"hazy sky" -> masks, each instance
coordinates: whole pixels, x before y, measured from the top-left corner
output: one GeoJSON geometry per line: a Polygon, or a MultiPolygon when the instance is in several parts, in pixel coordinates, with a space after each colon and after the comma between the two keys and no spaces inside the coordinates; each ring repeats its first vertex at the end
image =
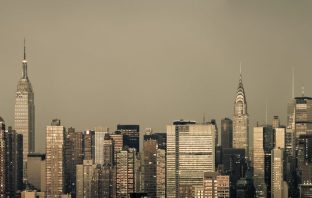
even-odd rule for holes
{"type": "Polygon", "coordinates": [[[8,125],[13,125],[13,118],[16,86],[22,71],[23,40],[26,36],[29,74],[35,93],[36,117],[36,151],[44,151],[45,126],[50,124],[52,118],[59,118],[66,127],[72,126],[80,130],[90,129],[96,126],[107,126],[113,131],[118,123],[139,123],[142,128],[151,127],[156,131],[165,131],[165,125],[176,119],[184,118],[201,121],[204,112],[207,119],[216,118],[219,124],[222,117],[232,117],[234,100],[239,78],[239,62],[243,63],[243,78],[252,128],[258,120],[261,124],[265,119],[265,104],[267,99],[269,122],[273,115],[279,115],[285,124],[287,102],[291,96],[291,68],[296,67],[296,95],[301,95],[301,86],[305,85],[305,95],[312,95],[312,0],[300,1],[287,0],[265,1],[217,0],[213,1],[195,0],[124,0],[102,1],[62,0],[46,1],[38,0],[16,1],[0,0],[0,82],[1,86],[0,103],[0,114],[8,125]]]}

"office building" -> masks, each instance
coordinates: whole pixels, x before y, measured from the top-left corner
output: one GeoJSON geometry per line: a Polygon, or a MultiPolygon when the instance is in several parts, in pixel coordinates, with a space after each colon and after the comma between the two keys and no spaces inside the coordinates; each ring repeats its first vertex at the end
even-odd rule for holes
{"type": "Polygon", "coordinates": [[[104,146],[103,141],[104,143],[104,137],[107,132],[108,134],[109,129],[105,127],[96,127],[95,130],[95,164],[104,164],[103,154],[104,150],[104,146]]]}
{"type": "Polygon", "coordinates": [[[254,197],[255,190],[254,187],[252,180],[253,179],[246,178],[242,178],[238,180],[236,186],[236,197],[239,198],[254,197]]]}
{"type": "Polygon", "coordinates": [[[113,141],[114,148],[113,146],[114,154],[114,165],[116,164],[117,156],[117,152],[118,152],[122,150],[124,146],[123,140],[123,136],[120,131],[116,131],[112,134],[110,134],[110,137],[113,141]]]}
{"type": "Polygon", "coordinates": [[[95,157],[95,132],[91,130],[86,130],[88,131],[83,132],[83,144],[84,160],[92,160],[94,163],[95,157]]]}
{"type": "Polygon", "coordinates": [[[156,197],[159,198],[165,198],[166,196],[166,151],[163,149],[157,149],[157,155],[156,153],[157,158],[156,175],[156,197]]]}
{"type": "Polygon", "coordinates": [[[145,140],[143,143],[144,150],[143,159],[143,166],[144,174],[143,172],[144,177],[143,182],[144,180],[144,192],[146,192],[149,196],[153,198],[156,197],[156,193],[157,189],[156,190],[157,184],[156,176],[157,174],[157,144],[156,140],[145,140]]]}
{"type": "Polygon", "coordinates": [[[57,119],[52,120],[51,126],[47,126],[46,139],[46,190],[47,198],[58,197],[62,195],[64,191],[64,142],[65,128],[61,125],[61,121],[57,119]]]}
{"type": "Polygon", "coordinates": [[[118,124],[117,127],[117,131],[120,131],[123,136],[124,146],[126,146],[130,148],[135,148],[138,152],[140,147],[139,145],[140,127],[139,125],[124,125],[118,124]]]}
{"type": "Polygon", "coordinates": [[[6,145],[5,138],[5,123],[1,116],[0,119],[0,198],[5,198],[6,196],[6,178],[7,174],[6,165],[6,148],[5,143],[6,145]]]}
{"type": "Polygon", "coordinates": [[[280,121],[278,116],[274,116],[273,119],[272,124],[272,128],[279,128],[280,126],[280,121]]]}
{"type": "Polygon", "coordinates": [[[230,191],[231,197],[235,197],[236,193],[236,185],[238,180],[246,176],[247,168],[247,164],[245,156],[245,149],[224,148],[223,150],[222,148],[222,171],[221,169],[222,174],[231,176],[230,177],[230,184],[231,182],[230,191]]]}
{"type": "Polygon", "coordinates": [[[246,156],[250,155],[249,154],[248,152],[249,136],[249,116],[247,110],[247,104],[245,91],[243,85],[242,78],[242,74],[240,74],[239,86],[238,87],[234,104],[233,126],[233,148],[241,148],[245,149],[246,156]]]}
{"type": "Polygon", "coordinates": [[[117,197],[129,197],[129,194],[135,192],[136,182],[135,169],[136,171],[136,150],[131,148],[127,150],[122,150],[118,152],[117,151],[116,178],[116,193],[117,197]]]}
{"type": "Polygon", "coordinates": [[[27,157],[29,153],[35,152],[35,113],[34,94],[32,86],[28,76],[28,67],[26,58],[26,54],[25,41],[24,43],[24,58],[22,62],[22,76],[17,85],[17,89],[15,99],[14,127],[16,132],[23,135],[23,159],[24,163],[23,167],[24,171],[23,174],[25,180],[26,178],[25,176],[27,167],[27,157]]]}
{"type": "Polygon", "coordinates": [[[233,124],[232,120],[228,118],[225,118],[221,120],[221,144],[222,148],[232,148],[233,136],[233,124]]]}
{"type": "Polygon", "coordinates": [[[42,187],[41,185],[43,181],[41,180],[43,179],[41,173],[44,172],[46,167],[45,168],[46,162],[45,164],[46,156],[45,154],[37,153],[30,153],[32,154],[28,154],[28,159],[27,178],[28,183],[36,189],[40,191],[41,191],[45,190],[40,188],[42,187]]]}
{"type": "Polygon", "coordinates": [[[312,183],[310,182],[308,183],[300,184],[299,187],[300,194],[300,198],[312,198],[312,183]]]}
{"type": "Polygon", "coordinates": [[[145,134],[144,136],[144,140],[150,140],[148,139],[155,140],[156,140],[158,145],[159,150],[160,149],[162,149],[166,150],[166,137],[167,137],[166,133],[152,133],[148,134],[145,134]]]}
{"type": "Polygon", "coordinates": [[[203,197],[206,198],[216,198],[221,197],[226,198],[230,198],[230,181],[229,176],[221,175],[220,175],[216,172],[205,172],[204,175],[203,183],[204,195],[203,197]]]}
{"type": "Polygon", "coordinates": [[[93,160],[83,160],[83,164],[80,165],[76,165],[76,194],[77,198],[83,197],[84,198],[92,198],[95,196],[92,196],[94,191],[92,188],[92,182],[94,182],[94,178],[96,166],[93,162],[93,160]]]}
{"type": "Polygon", "coordinates": [[[272,157],[271,156],[271,152],[274,147],[275,134],[271,125],[267,125],[262,128],[264,128],[263,135],[264,143],[263,141],[264,154],[264,158],[265,162],[264,163],[265,167],[264,171],[266,188],[267,190],[267,197],[271,197],[271,161],[272,157]]]}
{"type": "Polygon", "coordinates": [[[211,124],[198,124],[194,121],[179,120],[170,125],[167,126],[167,162],[166,166],[167,182],[166,181],[167,198],[173,198],[180,197],[180,186],[190,185],[193,187],[202,186],[203,182],[203,172],[211,172],[215,171],[215,127],[211,124]]]}
{"type": "Polygon", "coordinates": [[[277,198],[281,198],[288,197],[288,188],[287,184],[284,180],[284,149],[282,148],[276,148],[272,150],[272,159],[271,181],[271,188],[272,186],[271,193],[271,197],[277,198]]]}
{"type": "Polygon", "coordinates": [[[22,190],[23,188],[23,138],[22,134],[17,134],[15,130],[14,130],[10,127],[4,132],[5,137],[5,141],[6,159],[5,158],[6,164],[6,192],[8,197],[14,197],[16,196],[16,192],[22,190]]]}
{"type": "Polygon", "coordinates": [[[83,162],[84,155],[83,144],[83,132],[76,132],[74,128],[73,129],[72,127],[67,130],[65,134],[64,155],[65,159],[64,161],[65,165],[64,169],[65,181],[65,193],[71,194],[74,198],[76,194],[76,165],[78,164],[82,164],[83,162]]]}
{"type": "Polygon", "coordinates": [[[253,173],[254,184],[256,192],[256,196],[260,198],[262,197],[266,197],[267,196],[267,192],[265,180],[265,163],[264,142],[264,135],[265,127],[254,127],[253,136],[253,155],[252,153],[253,159],[252,158],[253,164],[253,168],[254,175],[253,173]]]}
{"type": "Polygon", "coordinates": [[[286,134],[286,129],[284,128],[274,128],[275,135],[274,139],[275,138],[274,142],[275,148],[281,148],[285,149],[286,147],[285,141],[286,137],[285,138],[286,134]]]}
{"type": "Polygon", "coordinates": [[[297,158],[297,168],[298,184],[312,183],[312,134],[306,134],[304,135],[300,135],[297,139],[297,150],[296,154],[297,158]]]}

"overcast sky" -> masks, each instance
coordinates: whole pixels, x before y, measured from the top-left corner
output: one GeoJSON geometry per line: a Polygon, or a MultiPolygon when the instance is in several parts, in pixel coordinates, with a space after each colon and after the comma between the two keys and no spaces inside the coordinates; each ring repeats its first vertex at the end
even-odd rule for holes
{"type": "Polygon", "coordinates": [[[239,78],[239,65],[242,60],[243,81],[247,97],[250,126],[253,127],[258,120],[262,124],[265,120],[265,104],[268,100],[268,114],[270,123],[273,115],[279,115],[285,124],[287,102],[291,96],[291,71],[293,66],[296,71],[296,95],[301,95],[301,86],[305,85],[305,94],[312,96],[312,1],[278,0],[274,1],[224,0],[207,1],[201,0],[122,0],[104,1],[62,0],[46,1],[38,0],[16,1],[1,0],[0,11],[0,114],[8,125],[14,125],[13,120],[16,86],[22,72],[23,40],[26,36],[29,75],[35,92],[36,118],[36,151],[44,151],[45,126],[50,124],[52,118],[60,118],[65,127],[74,127],[80,130],[91,129],[97,126],[107,126],[114,132],[117,123],[129,123],[140,124],[142,128],[151,127],[156,131],[165,131],[165,126],[173,120],[182,118],[201,121],[204,112],[207,119],[216,118],[219,124],[222,117],[232,117],[234,101],[239,78]]]}

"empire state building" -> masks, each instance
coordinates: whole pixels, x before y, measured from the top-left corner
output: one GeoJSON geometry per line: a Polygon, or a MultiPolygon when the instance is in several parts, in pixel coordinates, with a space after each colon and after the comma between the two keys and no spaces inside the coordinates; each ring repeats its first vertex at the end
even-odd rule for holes
{"type": "MultiPolygon", "coordinates": [[[[14,121],[15,129],[18,133],[23,135],[23,157],[24,165],[27,161],[27,155],[35,151],[35,114],[34,95],[31,83],[28,77],[27,70],[26,50],[25,45],[25,40],[24,43],[24,58],[22,62],[22,78],[18,81],[16,94],[15,109],[14,121]]],[[[25,169],[27,167],[24,167],[24,171],[25,169]]]]}
{"type": "Polygon", "coordinates": [[[249,133],[249,117],[247,111],[247,104],[246,97],[242,81],[242,74],[240,74],[239,86],[238,87],[236,96],[234,104],[233,126],[233,148],[240,148],[245,149],[245,155],[248,156],[248,143],[249,137],[248,139],[249,133]]]}

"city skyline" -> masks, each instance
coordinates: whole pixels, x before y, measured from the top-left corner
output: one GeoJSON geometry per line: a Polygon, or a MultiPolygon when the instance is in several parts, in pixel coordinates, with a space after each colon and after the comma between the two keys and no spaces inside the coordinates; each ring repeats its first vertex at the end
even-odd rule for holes
{"type": "Polygon", "coordinates": [[[4,30],[0,33],[2,61],[1,71],[5,74],[0,80],[3,87],[1,97],[0,112],[7,126],[14,126],[14,99],[17,81],[20,77],[23,48],[23,37],[27,38],[28,70],[36,96],[36,151],[44,151],[45,126],[49,125],[51,119],[59,118],[67,128],[72,126],[80,130],[93,129],[98,126],[109,127],[111,131],[115,130],[117,124],[140,124],[142,129],[150,127],[157,131],[165,131],[165,126],[172,121],[181,118],[196,120],[200,122],[204,113],[207,119],[216,119],[219,126],[222,117],[233,117],[233,107],[239,76],[239,62],[242,61],[242,69],[245,90],[248,96],[248,112],[250,116],[250,127],[254,127],[256,122],[265,123],[265,104],[267,99],[269,108],[268,117],[269,123],[274,115],[279,115],[282,124],[286,125],[286,105],[291,96],[291,69],[295,68],[296,97],[301,95],[301,86],[305,85],[305,95],[312,95],[309,83],[309,74],[312,70],[309,55],[312,46],[310,37],[312,30],[305,21],[312,18],[309,9],[312,4],[305,0],[301,5],[283,0],[283,10],[271,2],[262,4],[267,15],[255,8],[260,3],[245,3],[243,7],[242,0],[235,4],[229,2],[195,3],[180,2],[181,10],[175,8],[175,3],[167,3],[165,10],[162,3],[144,4],[134,6],[124,7],[119,3],[101,3],[98,9],[86,3],[75,4],[73,11],[69,10],[71,3],[65,4],[57,2],[53,8],[48,8],[41,3],[36,5],[44,11],[38,14],[31,6],[33,2],[28,5],[23,3],[6,3],[0,8],[4,30]],[[90,16],[78,22],[80,11],[86,11],[85,16],[90,16]],[[258,22],[259,27],[252,31],[254,21],[258,22]],[[66,27],[69,23],[68,32],[60,31],[66,27]],[[121,11],[122,15],[114,14],[117,10],[121,11]],[[101,11],[111,11],[102,16],[101,11]],[[221,17],[217,23],[213,17],[221,17]],[[6,16],[17,16],[7,20],[6,16]],[[268,19],[271,23],[261,24],[268,19]],[[56,10],[61,16],[55,16],[56,10]],[[250,16],[254,20],[246,20],[250,16]],[[90,38],[95,33],[95,39],[90,38]],[[95,8],[94,15],[90,14],[95,8]],[[242,11],[240,15],[236,11],[242,11]],[[9,35],[12,31],[16,33],[9,35]]]}

